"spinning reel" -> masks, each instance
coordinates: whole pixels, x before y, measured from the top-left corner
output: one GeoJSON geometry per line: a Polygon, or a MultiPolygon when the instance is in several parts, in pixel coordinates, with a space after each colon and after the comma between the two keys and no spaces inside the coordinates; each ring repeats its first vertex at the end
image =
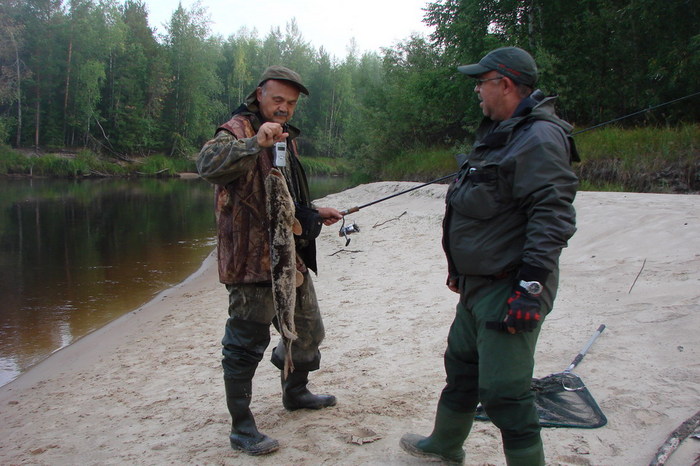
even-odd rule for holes
{"type": "Polygon", "coordinates": [[[345,246],[347,247],[351,240],[348,235],[355,233],[359,233],[360,229],[358,225],[353,222],[346,226],[345,223],[345,217],[343,217],[342,223],[339,232],[339,236],[345,238],[346,242],[345,246]]]}

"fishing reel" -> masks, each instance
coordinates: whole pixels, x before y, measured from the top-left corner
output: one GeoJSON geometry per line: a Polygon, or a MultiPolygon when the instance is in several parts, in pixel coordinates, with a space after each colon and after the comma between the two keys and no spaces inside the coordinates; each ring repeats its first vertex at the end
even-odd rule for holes
{"type": "Polygon", "coordinates": [[[343,217],[342,223],[339,232],[339,236],[345,238],[346,242],[345,246],[347,247],[350,242],[350,238],[347,236],[354,233],[359,233],[360,229],[358,225],[354,222],[346,226],[345,223],[345,217],[343,217]]]}

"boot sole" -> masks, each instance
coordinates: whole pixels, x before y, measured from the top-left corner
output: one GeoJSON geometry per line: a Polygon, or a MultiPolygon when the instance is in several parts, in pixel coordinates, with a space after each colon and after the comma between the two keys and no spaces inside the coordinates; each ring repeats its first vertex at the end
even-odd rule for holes
{"type": "Polygon", "coordinates": [[[426,437],[424,437],[414,434],[405,434],[400,440],[400,447],[406,452],[413,456],[437,462],[441,462],[452,465],[462,465],[464,461],[464,458],[458,459],[445,457],[436,453],[427,452],[419,449],[414,444],[426,437]]]}
{"type": "Polygon", "coordinates": [[[233,441],[230,442],[232,450],[241,451],[251,456],[259,456],[268,454],[277,451],[279,448],[279,444],[277,440],[268,437],[260,442],[256,444],[247,447],[243,445],[238,444],[233,441]]]}
{"type": "Polygon", "coordinates": [[[337,400],[334,396],[333,398],[328,400],[323,403],[311,405],[304,405],[306,406],[298,405],[294,405],[290,404],[283,399],[283,407],[289,411],[293,411],[301,409],[306,409],[317,410],[329,407],[335,406],[337,404],[337,400]]]}

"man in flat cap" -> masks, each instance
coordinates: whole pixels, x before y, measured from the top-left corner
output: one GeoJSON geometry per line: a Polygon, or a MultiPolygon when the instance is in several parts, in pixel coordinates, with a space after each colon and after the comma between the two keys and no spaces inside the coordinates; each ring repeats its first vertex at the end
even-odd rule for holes
{"type": "Polygon", "coordinates": [[[223,338],[223,366],[227,405],[232,419],[230,442],[232,448],[253,455],[269,454],[279,448],[279,442],[259,432],[250,408],[252,393],[252,379],[270,341],[270,323],[280,328],[273,302],[270,227],[268,219],[265,180],[275,166],[282,174],[294,203],[295,215],[304,228],[301,233],[295,231],[294,242],[296,268],[304,281],[296,289],[294,321],[297,338],[291,344],[291,360],[294,370],[285,374],[286,347],[282,340],[272,353],[272,362],[282,373],[283,404],[287,410],[324,408],[335,405],[336,399],[331,395],[314,395],[307,388],[309,372],[319,369],[320,361],[319,345],[324,337],[324,328],[309,270],[316,272],[315,237],[319,234],[322,224],[331,225],[343,217],[335,208],[316,208],[312,206],[306,177],[298,155],[295,139],[300,131],[289,124],[301,94],[309,94],[298,73],[282,66],[271,66],[264,71],[258,86],[234,113],[231,119],[219,127],[214,138],[207,142],[200,152],[197,162],[198,171],[203,178],[215,185],[219,281],[226,285],[229,295],[228,317],[223,338]]]}
{"type": "Polygon", "coordinates": [[[470,154],[458,154],[459,173],[448,189],[443,227],[443,245],[448,262],[447,287],[460,296],[444,356],[446,383],[439,400],[432,434],[427,437],[406,433],[399,443],[404,450],[416,456],[437,458],[452,464],[462,464],[466,456],[462,448],[471,428],[478,403],[501,432],[506,463],[511,466],[544,465],[544,454],[534,396],[530,389],[536,344],[542,321],[552,308],[558,284],[558,262],[561,251],[575,231],[575,214],[573,203],[577,187],[577,179],[570,166],[577,158],[569,124],[554,115],[554,97],[545,98],[542,92],[534,89],[538,75],[534,59],[524,49],[505,47],[491,51],[477,63],[458,67],[459,71],[477,80],[474,89],[484,116],[470,154]]]}

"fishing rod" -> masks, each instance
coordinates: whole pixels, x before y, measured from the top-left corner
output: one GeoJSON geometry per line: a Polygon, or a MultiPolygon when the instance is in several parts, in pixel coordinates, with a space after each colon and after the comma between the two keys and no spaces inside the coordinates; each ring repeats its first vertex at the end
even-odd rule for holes
{"type": "Polygon", "coordinates": [[[343,216],[359,211],[359,210],[370,206],[387,200],[407,193],[444,180],[454,176],[458,173],[456,171],[455,173],[444,176],[422,184],[408,189],[362,205],[353,207],[340,212],[343,216]]]}
{"type": "Polygon", "coordinates": [[[457,172],[435,179],[408,189],[385,197],[362,205],[346,209],[340,212],[343,217],[342,223],[339,232],[339,236],[346,238],[346,248],[350,241],[349,234],[361,232],[359,226],[354,222],[345,227],[345,216],[358,211],[364,208],[387,200],[407,193],[444,180],[457,175],[457,172]]]}
{"type": "MultiPolygon", "coordinates": [[[[349,234],[361,232],[359,226],[354,222],[345,227],[345,216],[352,213],[357,212],[362,209],[387,200],[407,193],[444,180],[450,178],[456,177],[459,172],[455,172],[450,174],[416,186],[392,195],[358,206],[347,209],[340,212],[343,216],[343,220],[339,232],[339,236],[346,238],[346,248],[350,241],[349,234]]],[[[628,114],[572,133],[573,136],[595,129],[638,115],[654,110],[658,108],[700,95],[700,91],[675,99],[628,114]]]]}
{"type": "MultiPolygon", "coordinates": [[[[581,130],[572,133],[572,136],[605,126],[612,123],[657,109],[658,108],[700,95],[700,91],[692,94],[640,110],[627,115],[610,120],[581,130]]],[[[343,216],[359,211],[359,210],[384,201],[444,180],[452,177],[456,177],[459,172],[455,172],[450,174],[394,194],[365,204],[347,209],[340,212],[343,216]]],[[[359,232],[359,228],[354,223],[345,228],[343,220],[343,226],[341,226],[340,236],[347,236],[347,233],[359,232]],[[357,230],[352,231],[353,227],[357,230]],[[350,229],[350,231],[345,230],[350,229]]]]}
{"type": "Polygon", "coordinates": [[[627,118],[645,113],[667,105],[681,101],[695,96],[700,95],[700,91],[692,94],[682,97],[660,104],[643,109],[636,112],[604,122],[576,132],[572,133],[572,135],[575,135],[595,129],[627,118]]]}

